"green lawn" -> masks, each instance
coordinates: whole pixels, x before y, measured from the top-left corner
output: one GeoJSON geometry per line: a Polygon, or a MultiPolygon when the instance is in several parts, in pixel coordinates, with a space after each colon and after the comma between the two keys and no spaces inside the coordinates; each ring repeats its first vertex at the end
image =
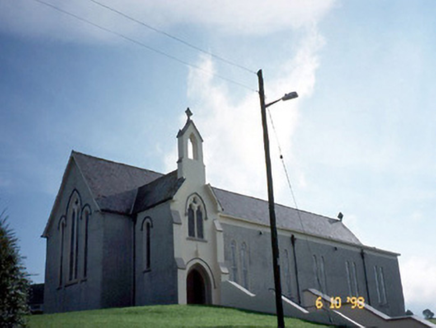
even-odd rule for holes
{"type": "MultiPolygon", "coordinates": [[[[41,328],[60,327],[64,328],[75,327],[83,328],[92,327],[118,328],[123,327],[217,327],[225,328],[240,327],[277,327],[277,322],[275,316],[254,313],[232,309],[216,307],[200,306],[172,305],[165,306],[152,306],[121,308],[54,314],[34,315],[29,317],[28,323],[30,328],[41,328]]],[[[287,327],[303,328],[316,327],[320,328],[328,326],[314,324],[296,319],[286,318],[285,321],[287,327]]]]}

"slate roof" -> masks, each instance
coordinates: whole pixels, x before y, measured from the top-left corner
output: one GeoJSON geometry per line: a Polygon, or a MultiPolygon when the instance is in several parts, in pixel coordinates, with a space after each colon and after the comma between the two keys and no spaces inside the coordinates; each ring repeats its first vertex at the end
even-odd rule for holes
{"type": "MultiPolygon", "coordinates": [[[[164,175],[156,172],[98,158],[73,151],[72,155],[79,167],[97,203],[102,210],[124,214],[138,213],[146,209],[171,199],[183,183],[184,179],[177,179],[177,170],[164,175]]],[[[340,221],[319,215],[276,204],[277,227],[282,228],[354,244],[362,245],[355,235],[340,221]]],[[[268,202],[263,200],[235,193],[212,187],[214,193],[223,210],[223,214],[265,225],[269,225],[269,215],[268,202]]]]}
{"type": "Polygon", "coordinates": [[[130,214],[139,212],[172,198],[183,182],[183,179],[177,179],[177,172],[174,171],[166,175],[152,171],[110,161],[73,151],[72,155],[84,177],[97,203],[101,210],[124,214],[130,214]]]}
{"type": "MultiPolygon", "coordinates": [[[[275,207],[277,227],[323,237],[324,238],[336,240],[354,244],[362,245],[358,239],[341,221],[312,213],[277,204],[275,207]]],[[[223,209],[223,213],[233,217],[241,218],[246,220],[265,225],[269,225],[269,211],[268,202],[263,200],[231,192],[216,188],[212,188],[223,209]]]]}
{"type": "Polygon", "coordinates": [[[172,198],[183,183],[184,179],[183,178],[179,179],[177,177],[177,171],[174,171],[162,177],[157,179],[150,183],[139,188],[133,210],[133,213],[138,213],[158,204],[162,203],[172,198]]]}

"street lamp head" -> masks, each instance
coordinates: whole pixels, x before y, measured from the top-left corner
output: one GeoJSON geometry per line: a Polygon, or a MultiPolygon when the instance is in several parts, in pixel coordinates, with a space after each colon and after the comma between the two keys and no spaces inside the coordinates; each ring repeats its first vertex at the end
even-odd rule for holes
{"type": "Polygon", "coordinates": [[[299,97],[298,96],[297,92],[293,91],[295,92],[291,92],[284,95],[284,96],[280,99],[284,101],[292,99],[299,97]]]}

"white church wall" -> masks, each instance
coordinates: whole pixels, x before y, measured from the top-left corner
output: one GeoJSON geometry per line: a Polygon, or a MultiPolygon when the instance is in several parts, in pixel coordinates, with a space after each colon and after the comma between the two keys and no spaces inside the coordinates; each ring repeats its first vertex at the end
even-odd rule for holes
{"type": "Polygon", "coordinates": [[[207,273],[207,279],[210,283],[210,302],[213,304],[219,304],[220,300],[220,289],[219,285],[224,273],[219,263],[224,261],[222,232],[216,223],[217,217],[217,205],[210,192],[207,185],[202,184],[202,179],[189,176],[177,193],[171,205],[172,210],[179,214],[181,224],[174,224],[174,244],[179,246],[174,248],[174,257],[184,264],[178,266],[178,304],[185,304],[187,301],[187,287],[186,282],[187,276],[191,268],[196,265],[200,265],[207,273]],[[189,237],[188,224],[188,215],[187,211],[190,201],[195,197],[204,211],[203,218],[203,238],[193,237],[189,237]]]}

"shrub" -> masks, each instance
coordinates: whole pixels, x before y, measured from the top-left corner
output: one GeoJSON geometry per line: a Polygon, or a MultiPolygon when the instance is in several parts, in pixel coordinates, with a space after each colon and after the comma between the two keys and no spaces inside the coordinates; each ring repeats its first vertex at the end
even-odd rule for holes
{"type": "Polygon", "coordinates": [[[26,327],[24,315],[28,313],[28,307],[27,303],[29,283],[28,276],[22,263],[22,258],[19,253],[18,242],[14,232],[10,229],[7,220],[7,216],[4,216],[5,210],[0,215],[0,327],[26,327]]]}

